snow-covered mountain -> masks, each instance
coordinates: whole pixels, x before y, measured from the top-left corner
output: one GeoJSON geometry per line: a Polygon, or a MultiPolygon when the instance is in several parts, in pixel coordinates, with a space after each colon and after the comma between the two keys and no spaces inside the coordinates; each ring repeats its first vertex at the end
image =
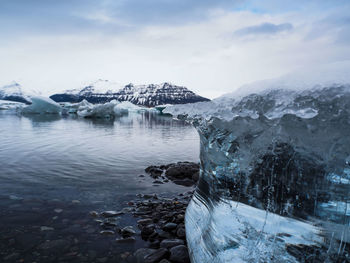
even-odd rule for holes
{"type": "Polygon", "coordinates": [[[200,96],[184,87],[175,85],[168,83],[144,85],[137,85],[129,84],[125,86],[106,80],[99,80],[81,89],[68,90],[63,93],[50,96],[50,98],[57,102],[78,102],[84,99],[92,103],[104,103],[115,99],[119,101],[129,101],[138,105],[149,106],[154,106],[166,104],[181,104],[205,101],[209,101],[209,99],[200,96]]]}
{"type": "Polygon", "coordinates": [[[7,85],[0,87],[0,99],[3,100],[15,101],[25,103],[31,103],[31,101],[29,97],[23,92],[21,85],[15,82],[13,82],[8,85],[7,85]]]}

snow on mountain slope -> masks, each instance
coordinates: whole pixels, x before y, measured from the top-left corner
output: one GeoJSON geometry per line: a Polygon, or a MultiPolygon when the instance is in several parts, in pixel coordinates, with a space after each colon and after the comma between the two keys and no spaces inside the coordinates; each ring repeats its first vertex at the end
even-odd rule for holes
{"type": "Polygon", "coordinates": [[[115,99],[119,101],[128,101],[138,105],[149,106],[148,107],[166,104],[183,104],[204,101],[208,101],[210,100],[195,94],[195,93],[182,86],[178,86],[168,83],[144,85],[137,85],[129,84],[124,87],[116,83],[105,80],[99,80],[79,90],[80,89],[69,90],[61,94],[53,94],[50,98],[57,102],[78,102],[84,99],[92,103],[104,103],[115,99]]]}
{"type": "Polygon", "coordinates": [[[96,81],[90,84],[89,84],[82,89],[76,89],[68,90],[65,92],[66,94],[82,96],[90,94],[110,94],[118,92],[119,90],[123,88],[123,85],[119,84],[120,83],[113,82],[106,80],[100,79],[96,81]]]}
{"type": "Polygon", "coordinates": [[[13,82],[8,85],[6,85],[2,87],[0,87],[0,99],[3,100],[15,101],[25,103],[31,103],[31,101],[28,95],[23,92],[21,85],[15,82],[13,82]]]}

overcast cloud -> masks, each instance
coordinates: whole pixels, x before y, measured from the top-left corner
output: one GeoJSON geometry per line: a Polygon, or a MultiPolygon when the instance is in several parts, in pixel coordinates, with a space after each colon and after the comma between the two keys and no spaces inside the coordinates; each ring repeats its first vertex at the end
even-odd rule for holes
{"type": "Polygon", "coordinates": [[[25,88],[41,90],[47,95],[62,90],[76,88],[100,78],[112,80],[124,84],[131,82],[136,83],[158,83],[167,81],[186,86],[204,96],[215,97],[234,90],[244,83],[275,77],[301,67],[350,59],[350,5],[347,1],[329,0],[294,1],[260,0],[250,1],[236,0],[203,1],[187,0],[172,1],[166,0],[121,0],[117,1],[69,0],[0,0],[0,86],[15,80],[25,88]]]}

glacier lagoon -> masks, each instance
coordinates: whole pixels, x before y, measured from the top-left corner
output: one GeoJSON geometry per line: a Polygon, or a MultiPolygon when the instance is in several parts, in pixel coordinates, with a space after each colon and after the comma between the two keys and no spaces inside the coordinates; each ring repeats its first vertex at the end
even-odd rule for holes
{"type": "MultiPolygon", "coordinates": [[[[166,164],[178,161],[188,161],[199,162],[199,138],[197,132],[190,124],[150,112],[124,114],[113,119],[85,119],[73,114],[66,116],[51,114],[42,114],[20,115],[12,111],[0,111],[0,261],[9,256],[8,263],[14,258],[40,262],[55,262],[65,256],[64,249],[68,243],[70,253],[79,252],[64,261],[77,262],[85,257],[86,262],[98,262],[96,259],[108,262],[116,262],[114,258],[125,252],[131,252],[145,245],[138,238],[135,243],[117,244],[113,236],[100,236],[99,226],[89,214],[89,211],[120,210],[138,194],[158,194],[166,197],[189,191],[191,188],[170,183],[155,185],[149,176],[139,177],[147,166],[166,164]],[[37,249],[43,242],[45,250],[37,249]],[[50,239],[53,243],[44,243],[50,239]],[[51,249],[48,245],[57,246],[51,249]]],[[[120,226],[132,225],[136,228],[136,218],[126,214],[120,218],[120,226]]]]}
{"type": "MultiPolygon", "coordinates": [[[[222,97],[211,102],[166,107],[165,112],[170,113],[180,121],[184,119],[192,123],[198,130],[200,137],[200,151],[201,173],[197,189],[187,209],[185,218],[187,237],[192,262],[349,262],[350,180],[350,154],[349,150],[350,119],[350,85],[346,84],[335,84],[329,83],[309,86],[303,82],[300,90],[294,82],[290,90],[283,81],[276,85],[259,83],[260,90],[245,92],[241,90],[235,94],[222,97]]],[[[117,111],[113,102],[94,107],[88,106],[88,116],[95,117],[117,116],[123,112],[117,111]]],[[[120,119],[84,120],[77,118],[62,118],[66,120],[119,123],[120,119]]],[[[154,113],[146,111],[137,116],[150,116],[154,113]]],[[[62,120],[61,115],[44,117],[62,120]]],[[[10,195],[10,200],[18,200],[17,196],[10,195]]],[[[37,115],[28,115],[28,119],[35,119],[37,115]]],[[[168,187],[169,193],[178,189],[168,187]]],[[[182,140],[181,136],[176,138],[182,140]]]]}

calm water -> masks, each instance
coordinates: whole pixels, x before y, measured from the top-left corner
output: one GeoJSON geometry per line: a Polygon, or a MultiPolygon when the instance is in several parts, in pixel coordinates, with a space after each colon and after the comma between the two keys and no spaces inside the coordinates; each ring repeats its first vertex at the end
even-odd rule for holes
{"type": "MultiPolygon", "coordinates": [[[[115,210],[125,207],[126,202],[135,198],[137,193],[154,193],[169,195],[190,190],[188,188],[169,183],[157,186],[152,184],[153,179],[147,176],[139,177],[147,166],[165,164],[178,161],[199,161],[199,139],[196,131],[189,125],[181,121],[173,120],[169,117],[149,113],[131,114],[112,120],[91,120],[74,117],[44,116],[38,115],[27,117],[0,111],[0,259],[12,253],[19,253],[18,258],[40,262],[41,254],[36,256],[33,254],[42,241],[61,238],[74,243],[77,238],[81,255],[92,250],[97,253],[96,258],[105,256],[107,248],[116,250],[107,238],[101,237],[96,233],[91,233],[94,226],[88,214],[91,210],[103,211],[104,209],[115,210]],[[55,231],[40,231],[41,226],[52,226],[55,231]],[[58,214],[54,209],[62,209],[58,214]],[[75,230],[70,231],[74,225],[75,230]],[[86,233],[87,228],[91,230],[86,233]]],[[[128,224],[135,224],[130,217],[128,224]]]]}

